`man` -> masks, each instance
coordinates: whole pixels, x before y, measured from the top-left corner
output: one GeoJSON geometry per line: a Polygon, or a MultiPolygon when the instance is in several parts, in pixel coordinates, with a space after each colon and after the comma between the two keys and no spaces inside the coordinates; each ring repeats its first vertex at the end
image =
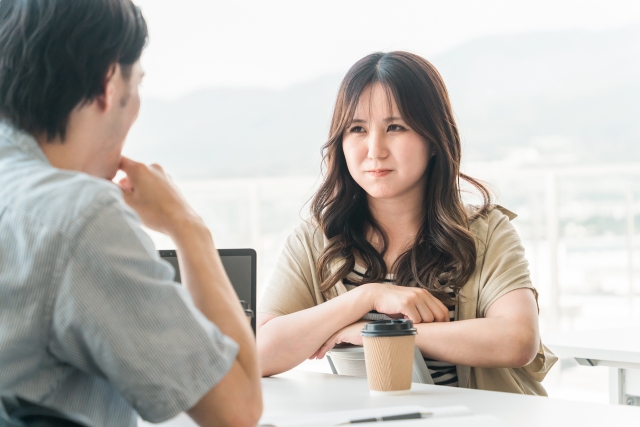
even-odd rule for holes
{"type": "Polygon", "coordinates": [[[137,414],[152,422],[160,422],[185,411],[201,426],[225,425],[254,426],[263,410],[254,337],[219,258],[210,233],[159,166],[148,166],[120,156],[124,141],[140,107],[138,87],[143,74],[139,60],[147,38],[147,28],[139,9],[128,0],[1,0],[0,13],[0,389],[55,408],[87,416],[97,426],[134,426],[137,414]],[[173,282],[174,269],[160,260],[148,236],[141,230],[141,224],[170,236],[177,245],[184,287],[173,282]],[[126,173],[119,187],[111,182],[119,168],[126,173]]]}

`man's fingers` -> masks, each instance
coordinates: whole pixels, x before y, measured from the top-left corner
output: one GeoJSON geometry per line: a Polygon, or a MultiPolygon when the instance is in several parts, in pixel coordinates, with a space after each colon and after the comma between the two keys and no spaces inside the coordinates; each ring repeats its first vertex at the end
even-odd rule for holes
{"type": "Polygon", "coordinates": [[[142,163],[137,162],[124,156],[121,156],[119,167],[119,169],[123,171],[128,175],[134,175],[137,171],[137,170],[142,164],[142,163]]]}
{"type": "Polygon", "coordinates": [[[149,166],[150,168],[160,172],[164,172],[163,168],[159,164],[155,164],[155,163],[149,166]]]}
{"type": "Polygon", "coordinates": [[[133,191],[133,188],[128,178],[129,177],[123,177],[118,183],[119,187],[124,191],[126,192],[130,192],[133,191]]]}
{"type": "Polygon", "coordinates": [[[144,175],[149,175],[149,172],[157,178],[159,176],[166,176],[163,168],[157,164],[152,164],[148,166],[145,163],[137,162],[122,155],[120,162],[119,169],[126,173],[127,177],[129,180],[129,188],[133,189],[133,184],[141,181],[144,175]]]}

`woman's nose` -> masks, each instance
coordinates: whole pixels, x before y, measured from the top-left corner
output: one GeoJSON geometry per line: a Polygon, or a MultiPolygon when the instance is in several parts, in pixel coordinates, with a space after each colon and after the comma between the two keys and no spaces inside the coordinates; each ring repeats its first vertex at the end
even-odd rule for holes
{"type": "Polygon", "coordinates": [[[377,132],[372,132],[369,137],[368,144],[368,158],[373,159],[381,159],[386,158],[389,154],[384,135],[377,132]]]}

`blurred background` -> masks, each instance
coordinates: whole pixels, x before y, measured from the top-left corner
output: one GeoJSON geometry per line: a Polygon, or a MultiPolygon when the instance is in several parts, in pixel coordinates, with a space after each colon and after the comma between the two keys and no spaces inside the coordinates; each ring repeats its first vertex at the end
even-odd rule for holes
{"type": "MultiPolygon", "coordinates": [[[[534,282],[540,292],[542,334],[558,331],[597,329],[626,325],[640,320],[640,3],[636,0],[549,0],[527,1],[469,0],[389,1],[367,0],[283,1],[137,0],[149,24],[151,39],[142,61],[147,73],[142,88],[142,112],[130,135],[124,154],[145,162],[163,164],[210,227],[219,248],[252,247],[258,252],[258,298],[265,287],[286,237],[308,212],[307,203],[320,179],[320,148],[327,135],[332,107],[341,77],[354,62],[373,51],[408,50],[426,57],[439,69],[448,87],[463,139],[463,171],[490,184],[501,204],[520,215],[514,222],[524,242],[534,282]]],[[[561,360],[544,382],[552,397],[608,403],[607,368],[578,367],[573,360],[561,360]]],[[[174,248],[170,239],[151,232],[158,249],[174,248]]],[[[322,363],[310,369],[329,370],[322,363]]]]}

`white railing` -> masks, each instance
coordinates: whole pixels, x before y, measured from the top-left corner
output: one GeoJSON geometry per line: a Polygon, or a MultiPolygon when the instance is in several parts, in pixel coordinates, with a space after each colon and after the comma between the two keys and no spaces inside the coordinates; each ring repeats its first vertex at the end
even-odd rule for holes
{"type": "MultiPolygon", "coordinates": [[[[580,312],[585,308],[604,300],[614,298],[609,310],[617,310],[616,322],[634,315],[635,281],[635,215],[640,210],[634,195],[640,176],[640,164],[632,164],[566,168],[528,169],[505,163],[466,164],[467,173],[488,183],[499,191],[498,201],[521,215],[514,223],[521,235],[531,264],[532,276],[541,293],[542,317],[547,330],[580,327],[580,312]],[[581,236],[569,236],[561,224],[578,222],[590,215],[599,218],[609,216],[619,222],[624,219],[624,233],[581,236]],[[578,277],[609,277],[616,283],[594,284],[596,291],[570,283],[578,277]],[[598,249],[603,266],[598,267],[585,253],[598,249]],[[611,196],[615,201],[602,202],[597,194],[611,196]],[[625,253],[622,267],[619,259],[621,251],[625,253]]],[[[187,181],[177,183],[211,229],[218,247],[253,247],[258,253],[258,275],[259,295],[270,275],[284,242],[293,229],[309,213],[305,206],[319,182],[318,177],[303,176],[299,177],[273,177],[187,181]]],[[[173,245],[167,238],[151,233],[159,248],[173,245]]]]}

